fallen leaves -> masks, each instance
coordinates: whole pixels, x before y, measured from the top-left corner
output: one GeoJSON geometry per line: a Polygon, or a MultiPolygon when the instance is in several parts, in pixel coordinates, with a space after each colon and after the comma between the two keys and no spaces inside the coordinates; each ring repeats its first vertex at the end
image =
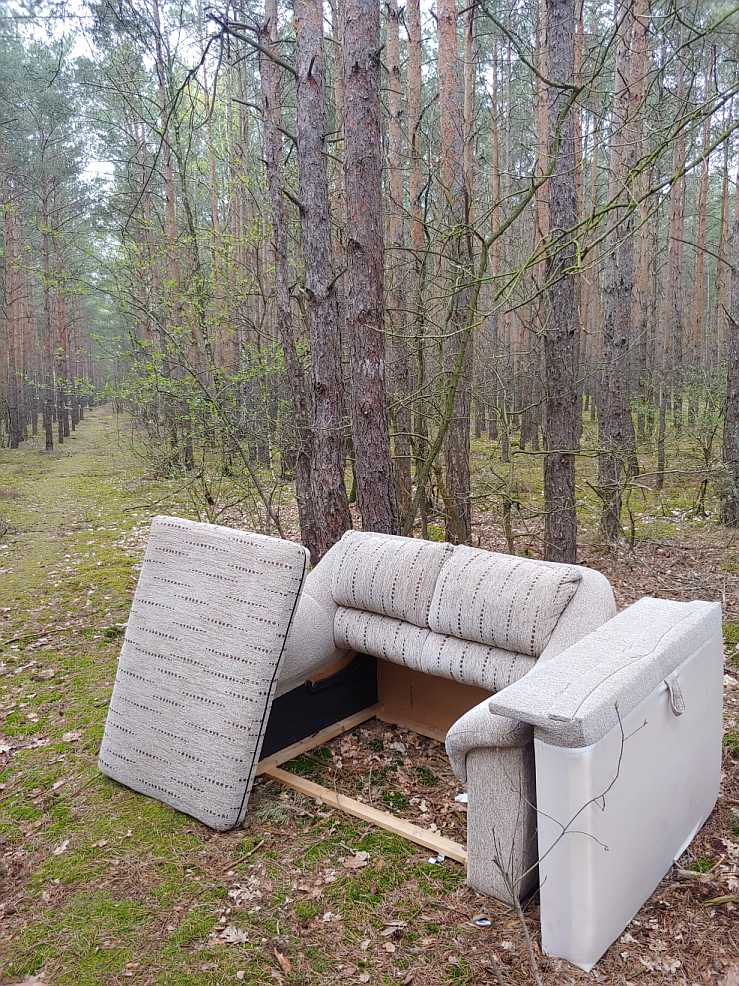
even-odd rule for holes
{"type": "Polygon", "coordinates": [[[226,944],[233,945],[246,943],[249,939],[248,934],[243,930],[233,925],[229,925],[221,930],[217,936],[220,941],[226,944]]]}
{"type": "Polygon", "coordinates": [[[358,870],[364,868],[369,863],[369,853],[365,851],[360,851],[353,853],[342,861],[344,868],[351,870],[358,870]]]}
{"type": "Polygon", "coordinates": [[[292,964],[289,958],[285,954],[275,947],[273,951],[274,956],[280,968],[285,974],[289,974],[292,970],[292,964]]]}

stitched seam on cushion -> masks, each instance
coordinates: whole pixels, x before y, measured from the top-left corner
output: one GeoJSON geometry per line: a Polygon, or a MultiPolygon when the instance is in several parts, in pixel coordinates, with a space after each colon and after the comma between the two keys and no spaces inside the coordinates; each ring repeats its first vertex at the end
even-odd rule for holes
{"type": "MultiPolygon", "coordinates": [[[[505,641],[505,645],[504,649],[510,650],[509,643],[510,628],[511,624],[513,608],[515,603],[515,592],[511,602],[506,620],[505,641]]],[[[505,579],[499,590],[499,595],[502,595],[504,589],[515,573],[521,566],[523,564],[523,560],[521,560],[512,567],[505,579]]]]}
{"type": "MultiPolygon", "coordinates": [[[[483,572],[477,585],[475,588],[470,605],[470,612],[474,612],[474,608],[477,595],[484,581],[490,574],[497,563],[493,557],[483,572]]],[[[479,619],[479,634],[480,642],[484,642],[483,626],[486,600],[483,598],[479,619]]]]}
{"type": "MultiPolygon", "coordinates": [[[[529,645],[529,656],[536,656],[535,651],[535,642],[538,623],[544,601],[544,594],[540,592],[540,596],[532,626],[531,635],[529,645]]],[[[530,585],[523,605],[525,605],[534,589],[538,583],[540,578],[545,574],[540,572],[535,579],[530,585]]]]}
{"type": "MultiPolygon", "coordinates": [[[[344,545],[343,553],[339,559],[337,564],[332,573],[332,597],[336,603],[340,582],[340,576],[348,556],[346,545],[344,545]]],[[[350,539],[351,538],[346,538],[347,545],[350,539]]],[[[341,539],[343,542],[344,538],[341,539]]]]}
{"type": "MultiPolygon", "coordinates": [[[[474,556],[467,560],[456,575],[456,579],[460,580],[463,574],[476,560],[474,556]]],[[[440,617],[441,611],[441,605],[443,593],[443,586],[439,591],[439,598],[437,606],[437,624],[441,625],[440,617]]],[[[452,574],[451,570],[445,577],[445,583],[448,581],[452,574]]],[[[439,633],[445,633],[441,629],[439,633]]]]}
{"type": "MultiPolygon", "coordinates": [[[[373,593],[375,580],[379,571],[384,567],[386,550],[389,546],[387,541],[379,539],[379,546],[376,555],[372,555],[371,559],[374,566],[368,589],[367,609],[371,609],[374,604],[374,597],[373,593]]],[[[388,615],[384,609],[384,602],[381,592],[379,605],[382,615],[388,615]]],[[[357,566],[355,569],[355,578],[357,573],[360,559],[357,557],[357,566]]]]}
{"type": "MultiPolygon", "coordinates": [[[[423,571],[421,571],[416,578],[412,606],[413,617],[417,619],[420,618],[418,612],[418,604],[420,596],[420,589],[423,576],[423,571]]],[[[420,546],[415,557],[414,557],[409,569],[409,574],[413,571],[424,550],[424,541],[420,546]]]]}
{"type": "MultiPolygon", "coordinates": [[[[275,664],[267,695],[267,699],[258,730],[250,767],[246,776],[252,781],[260,735],[264,727],[268,709],[272,710],[269,697],[273,692],[276,679],[282,660],[286,643],[301,593],[307,565],[307,553],[304,548],[301,552],[302,556],[302,576],[299,590],[296,594],[290,616],[284,634],[279,656],[275,664]]],[[[236,814],[236,819],[232,828],[236,828],[239,824],[239,820],[250,788],[250,781],[247,780],[240,806],[236,814]]]]}

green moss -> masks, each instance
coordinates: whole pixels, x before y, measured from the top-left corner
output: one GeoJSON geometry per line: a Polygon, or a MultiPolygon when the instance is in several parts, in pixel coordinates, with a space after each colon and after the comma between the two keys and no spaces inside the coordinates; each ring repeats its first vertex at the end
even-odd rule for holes
{"type": "Polygon", "coordinates": [[[321,912],[321,908],[319,904],[311,900],[305,900],[296,902],[294,910],[297,917],[302,921],[306,922],[318,916],[321,912]]]}
{"type": "Polygon", "coordinates": [[[409,799],[403,792],[395,791],[390,791],[383,793],[383,801],[391,808],[398,811],[407,809],[409,806],[409,799]]]}
{"type": "Polygon", "coordinates": [[[702,873],[706,873],[711,871],[715,865],[715,860],[709,857],[700,857],[690,864],[689,869],[695,872],[702,873]]]}
{"type": "Polygon", "coordinates": [[[319,776],[331,762],[333,757],[332,751],[327,747],[322,747],[293,759],[286,766],[291,772],[305,777],[319,776]]]}

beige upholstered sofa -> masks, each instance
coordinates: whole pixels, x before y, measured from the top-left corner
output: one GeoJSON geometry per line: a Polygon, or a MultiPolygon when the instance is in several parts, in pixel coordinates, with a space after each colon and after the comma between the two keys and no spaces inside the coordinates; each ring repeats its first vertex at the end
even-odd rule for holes
{"type": "MultiPolygon", "coordinates": [[[[453,768],[468,788],[468,883],[482,892],[504,900],[526,896],[536,883],[536,804],[532,726],[488,713],[488,698],[527,675],[538,662],[551,660],[616,614],[614,595],[606,578],[596,571],[573,565],[559,565],[462,546],[352,531],[333,547],[307,577],[283,659],[277,693],[285,693],[349,652],[365,653],[411,672],[409,693],[424,687],[418,674],[444,679],[440,701],[459,711],[475,706],[452,725],[446,739],[453,768]],[[458,696],[450,682],[463,687],[458,696]]],[[[423,730],[423,707],[411,718],[423,730]]],[[[398,677],[392,678],[392,692],[398,688],[398,677]]]]}
{"type": "Polygon", "coordinates": [[[611,587],[603,576],[584,567],[550,564],[466,547],[350,531],[305,578],[307,551],[293,542],[162,516],[154,521],[124,640],[99,758],[100,769],[111,778],[194,816],[216,830],[233,828],[245,818],[253,778],[258,771],[427,846],[467,861],[468,881],[478,891],[511,902],[525,898],[539,880],[543,950],[589,969],[623,929],[714,808],[720,780],[723,673],[720,606],[645,598],[617,614],[611,587]],[[280,769],[278,765],[374,716],[444,740],[453,769],[468,791],[468,848],[280,769]]]}

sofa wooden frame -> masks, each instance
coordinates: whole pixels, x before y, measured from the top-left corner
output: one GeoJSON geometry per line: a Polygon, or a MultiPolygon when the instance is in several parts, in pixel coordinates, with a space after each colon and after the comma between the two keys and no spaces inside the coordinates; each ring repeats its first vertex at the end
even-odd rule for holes
{"type": "Polygon", "coordinates": [[[490,694],[482,689],[427,675],[388,662],[377,660],[378,701],[264,757],[258,764],[257,775],[276,780],[298,792],[448,858],[467,865],[466,847],[435,832],[283,769],[282,764],[320,747],[341,735],[374,718],[392,725],[397,725],[442,742],[450,725],[461,715],[490,694]]]}

